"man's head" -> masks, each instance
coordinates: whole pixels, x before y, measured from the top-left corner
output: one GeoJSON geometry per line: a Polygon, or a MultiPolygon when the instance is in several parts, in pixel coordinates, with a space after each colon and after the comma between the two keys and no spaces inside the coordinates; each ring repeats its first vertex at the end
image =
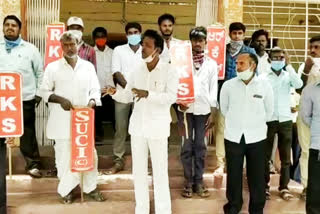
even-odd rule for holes
{"type": "Polygon", "coordinates": [[[251,53],[240,53],[237,58],[236,65],[236,69],[238,77],[242,80],[245,81],[249,80],[254,74],[256,71],[256,70],[258,63],[258,59],[256,55],[251,53]]]}
{"type": "Polygon", "coordinates": [[[101,27],[97,27],[97,29],[96,27],[92,33],[92,37],[95,42],[95,43],[98,47],[102,47],[106,45],[107,41],[107,30],[105,28],[101,27]]]}
{"type": "Polygon", "coordinates": [[[319,58],[320,56],[320,36],[315,36],[316,37],[312,37],[310,40],[310,45],[309,47],[310,51],[310,55],[315,58],[319,58]]]}
{"type": "Polygon", "coordinates": [[[125,27],[125,31],[127,36],[128,42],[131,45],[138,45],[141,41],[141,36],[142,28],[140,24],[136,22],[129,22],[125,27]]]}
{"type": "Polygon", "coordinates": [[[200,26],[192,29],[191,30],[189,33],[189,38],[192,44],[192,51],[198,53],[204,52],[207,41],[206,39],[207,37],[207,31],[205,27],[201,26],[200,26]]]}
{"type": "Polygon", "coordinates": [[[78,53],[78,45],[81,40],[78,35],[77,35],[72,31],[67,31],[63,33],[60,38],[60,41],[64,56],[68,58],[76,58],[78,53]]]}
{"type": "Polygon", "coordinates": [[[173,15],[166,13],[162,15],[158,18],[158,21],[159,29],[162,35],[165,39],[169,39],[172,36],[173,32],[173,27],[175,23],[175,19],[173,15]]]}
{"type": "Polygon", "coordinates": [[[235,23],[231,23],[229,27],[229,35],[231,39],[231,40],[236,41],[243,41],[245,37],[245,34],[246,28],[243,23],[237,22],[233,22],[235,23]]]}
{"type": "Polygon", "coordinates": [[[3,23],[3,33],[6,39],[13,41],[17,40],[19,37],[22,25],[21,20],[20,22],[19,18],[14,15],[9,15],[5,17],[3,23]]]}
{"type": "Polygon", "coordinates": [[[276,71],[278,71],[282,70],[285,66],[285,51],[283,50],[279,47],[274,47],[269,53],[269,58],[271,62],[271,68],[276,71]]]}
{"type": "Polygon", "coordinates": [[[252,35],[251,42],[251,46],[258,52],[264,52],[267,46],[269,37],[267,36],[269,36],[268,32],[262,29],[255,31],[252,35]]]}
{"type": "Polygon", "coordinates": [[[146,30],[143,35],[142,38],[142,58],[148,63],[152,62],[154,59],[160,57],[158,56],[162,53],[163,47],[163,39],[156,30],[146,30]]]}

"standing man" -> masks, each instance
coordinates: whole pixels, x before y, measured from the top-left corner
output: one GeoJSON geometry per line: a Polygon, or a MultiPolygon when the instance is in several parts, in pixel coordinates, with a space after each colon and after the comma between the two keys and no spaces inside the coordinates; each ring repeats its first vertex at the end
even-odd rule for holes
{"type": "Polygon", "coordinates": [[[39,104],[41,100],[38,90],[42,80],[43,74],[43,68],[42,59],[38,50],[34,45],[25,41],[20,37],[20,33],[22,25],[20,20],[15,15],[8,15],[3,22],[4,41],[0,41],[0,71],[12,71],[20,73],[22,76],[23,116],[24,124],[24,133],[20,140],[20,150],[26,161],[26,170],[29,175],[36,178],[40,178],[42,175],[39,170],[40,166],[40,157],[35,129],[35,109],[39,104]]]}
{"type": "Polygon", "coordinates": [[[311,141],[309,153],[308,174],[308,184],[306,196],[306,210],[307,214],[316,214],[320,213],[320,182],[319,184],[320,178],[320,95],[320,79],[316,83],[308,85],[303,91],[302,96],[301,109],[300,113],[304,123],[310,128],[311,134],[311,141]]]}
{"type": "Polygon", "coordinates": [[[109,94],[113,94],[113,98],[120,97],[127,97],[134,100],[134,108],[130,119],[129,132],[131,136],[132,165],[135,193],[136,206],[135,211],[136,214],[150,214],[148,179],[148,149],[150,153],[152,164],[154,188],[155,210],[155,214],[171,214],[171,206],[168,176],[168,138],[170,134],[170,124],[171,120],[170,111],[170,106],[176,101],[178,85],[178,75],[168,62],[159,57],[163,49],[163,40],[159,34],[153,30],[147,30],[144,34],[142,40],[142,55],[143,61],[139,61],[128,76],[125,90],[111,89],[109,94]]]}
{"type": "MultiPolygon", "coordinates": [[[[113,50],[107,46],[107,30],[102,27],[96,27],[92,33],[92,37],[95,42],[95,46],[94,49],[96,54],[97,68],[97,74],[100,85],[102,89],[108,86],[114,86],[111,68],[113,50]]],[[[105,96],[101,98],[102,106],[97,106],[95,109],[95,121],[96,137],[96,141],[103,141],[104,131],[102,123],[103,119],[105,119],[107,115],[114,115],[114,102],[110,96],[105,96]]],[[[106,91],[102,91],[103,95],[106,91]]],[[[113,121],[113,119],[110,120],[113,121]]]]}
{"type": "MultiPolygon", "coordinates": [[[[113,52],[112,61],[112,71],[114,80],[118,91],[124,90],[127,82],[127,78],[130,73],[134,72],[133,68],[141,59],[141,33],[142,29],[140,24],[135,22],[131,22],[126,25],[125,30],[128,40],[128,44],[122,45],[115,48],[113,52]]],[[[125,97],[114,97],[115,103],[115,133],[113,145],[114,164],[112,168],[106,172],[109,174],[113,174],[123,170],[124,166],[124,157],[126,149],[125,143],[128,131],[128,119],[132,104],[132,99],[128,99],[125,97]]]]}
{"type": "Polygon", "coordinates": [[[75,34],[76,32],[77,36],[81,38],[81,42],[79,43],[78,54],[79,57],[92,63],[96,69],[96,56],[94,48],[92,47],[88,44],[83,41],[82,38],[84,30],[84,24],[82,19],[78,17],[72,16],[74,17],[70,17],[67,22],[67,30],[72,30],[75,34]]]}
{"type": "Polygon", "coordinates": [[[228,202],[224,207],[225,214],[238,214],[242,207],[243,202],[242,193],[242,185],[244,156],[246,158],[247,176],[250,197],[249,208],[249,213],[262,214],[265,203],[265,186],[264,171],[265,149],[265,142],[267,130],[266,122],[272,117],[273,109],[273,93],[270,85],[266,80],[256,76],[256,71],[258,60],[255,54],[249,53],[240,53],[236,63],[237,77],[224,83],[222,88],[220,99],[221,111],[225,119],[225,140],[227,179],[226,193],[228,202]]]}
{"type": "MultiPolygon", "coordinates": [[[[242,23],[238,22],[230,23],[229,30],[229,34],[231,41],[227,46],[226,61],[225,76],[225,80],[218,81],[219,85],[218,97],[219,97],[220,91],[223,84],[226,80],[229,80],[237,76],[236,65],[236,61],[238,56],[242,53],[251,53],[255,54],[254,49],[245,46],[243,41],[245,36],[246,27],[242,23]]],[[[224,134],[224,123],[225,125],[223,114],[222,116],[221,111],[217,111],[216,122],[217,126],[216,127],[216,136],[215,134],[216,142],[216,152],[218,168],[215,171],[215,173],[223,173],[225,164],[225,157],[224,134]]]]}
{"type": "MultiPolygon", "coordinates": [[[[47,137],[56,141],[54,146],[55,152],[56,165],[58,172],[58,176],[59,180],[58,191],[64,203],[69,204],[73,202],[74,198],[73,191],[80,183],[80,173],[73,173],[70,168],[71,164],[71,115],[70,110],[75,106],[87,106],[94,109],[95,105],[100,105],[100,91],[99,82],[95,72],[94,66],[89,62],[78,57],[78,45],[82,39],[72,32],[67,31],[61,37],[60,41],[64,57],[48,65],[45,72],[43,82],[41,86],[41,94],[45,101],[49,103],[49,115],[47,127],[47,137]]],[[[97,154],[94,150],[95,168],[91,171],[83,173],[83,191],[90,197],[97,201],[104,201],[102,194],[97,190],[98,164],[97,154]]]]}
{"type": "MultiPolygon", "coordinates": [[[[205,27],[196,27],[190,31],[189,35],[192,45],[192,49],[194,70],[193,70],[195,102],[189,105],[179,104],[178,112],[180,120],[178,124],[184,124],[184,115],[186,116],[188,131],[188,138],[185,138],[181,149],[181,160],[184,168],[185,186],[181,196],[191,198],[194,190],[200,197],[209,197],[209,192],[205,187],[203,183],[203,177],[207,147],[205,140],[205,135],[208,130],[213,127],[214,115],[216,111],[217,103],[218,76],[217,63],[205,55],[204,51],[207,43],[207,31],[205,27]],[[181,113],[186,111],[186,114],[181,113]]],[[[181,129],[185,130],[185,126],[181,129]]]]}
{"type": "Polygon", "coordinates": [[[292,137],[292,127],[293,129],[291,110],[291,87],[298,89],[302,87],[303,83],[299,76],[295,71],[289,61],[289,58],[285,52],[277,47],[270,51],[271,70],[261,76],[265,77],[272,87],[274,98],[274,107],[272,119],[267,123],[268,127],[266,146],[265,171],[266,187],[266,195],[267,199],[270,199],[270,189],[269,185],[270,177],[270,169],[269,162],[271,158],[274,142],[275,135],[278,134],[278,148],[281,162],[280,181],[279,189],[281,198],[285,200],[289,200],[294,196],[289,192],[288,185],[290,178],[291,155],[292,137]]]}
{"type": "Polygon", "coordinates": [[[7,152],[6,147],[5,140],[4,138],[0,138],[0,213],[5,214],[7,213],[7,198],[6,181],[6,171],[7,167],[6,152],[7,152]]]}
{"type": "Polygon", "coordinates": [[[265,73],[269,73],[270,69],[269,55],[268,54],[266,51],[266,48],[268,44],[269,39],[268,35],[269,35],[267,31],[262,29],[256,31],[252,34],[251,41],[251,48],[252,46],[255,50],[259,61],[257,70],[258,74],[259,75],[265,73]]]}
{"type": "MultiPolygon", "coordinates": [[[[301,65],[299,69],[299,73],[301,73],[304,86],[309,85],[316,83],[320,80],[320,36],[315,36],[310,39],[309,45],[310,55],[307,59],[305,63],[301,65]]],[[[308,180],[308,164],[310,144],[310,129],[303,121],[301,116],[301,112],[299,112],[297,121],[298,137],[301,148],[300,166],[301,172],[301,181],[304,188],[302,193],[301,198],[305,200],[306,196],[308,180]]]]}

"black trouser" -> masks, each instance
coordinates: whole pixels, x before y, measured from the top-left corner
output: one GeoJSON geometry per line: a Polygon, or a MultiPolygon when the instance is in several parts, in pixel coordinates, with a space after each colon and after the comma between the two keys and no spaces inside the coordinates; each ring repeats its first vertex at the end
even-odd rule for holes
{"type": "Polygon", "coordinates": [[[319,150],[310,149],[308,165],[308,180],[307,191],[306,206],[306,210],[307,214],[319,214],[320,212],[320,157],[319,150]]]}
{"type": "Polygon", "coordinates": [[[0,213],[2,214],[6,214],[6,144],[4,143],[4,139],[0,139],[0,213]]]}
{"type": "Polygon", "coordinates": [[[244,136],[242,136],[239,143],[232,142],[225,139],[226,162],[227,174],[227,181],[226,194],[228,201],[228,203],[224,205],[224,210],[225,214],[238,214],[241,210],[243,202],[242,192],[243,165],[245,156],[246,158],[247,177],[250,197],[249,202],[249,214],[262,214],[265,203],[265,191],[264,187],[265,185],[264,174],[265,140],[256,143],[246,144],[244,136]]]}
{"type": "Polygon", "coordinates": [[[291,151],[292,139],[292,121],[288,121],[279,123],[279,121],[273,121],[267,123],[268,127],[266,147],[265,171],[266,189],[269,189],[270,174],[269,161],[271,158],[274,140],[276,134],[278,134],[278,149],[280,157],[281,165],[280,176],[280,180],[279,191],[284,189],[288,189],[288,184],[290,180],[291,151]]]}
{"type": "Polygon", "coordinates": [[[20,150],[23,155],[26,162],[26,170],[29,170],[35,168],[39,168],[40,162],[40,158],[38,145],[36,137],[35,128],[35,100],[31,100],[29,101],[24,101],[23,104],[23,109],[24,129],[24,133],[22,137],[20,139],[20,150]]]}
{"type": "Polygon", "coordinates": [[[292,144],[291,148],[293,156],[292,160],[292,164],[290,168],[290,178],[300,183],[301,183],[301,177],[299,161],[301,154],[301,148],[299,144],[298,137],[297,127],[296,123],[293,123],[292,136],[292,144]]]}
{"type": "Polygon", "coordinates": [[[194,115],[190,113],[187,113],[188,133],[188,139],[185,138],[181,150],[181,159],[184,170],[184,175],[186,182],[186,186],[191,187],[194,183],[194,185],[198,184],[202,184],[203,180],[203,176],[205,163],[205,160],[207,148],[204,140],[206,131],[205,126],[208,119],[209,115],[194,115]]]}
{"type": "Polygon", "coordinates": [[[101,97],[102,106],[96,106],[95,111],[95,124],[96,136],[103,137],[104,135],[104,131],[102,122],[105,121],[111,121],[113,125],[113,128],[115,128],[115,112],[114,101],[111,96],[106,96],[102,98],[101,97]]]}

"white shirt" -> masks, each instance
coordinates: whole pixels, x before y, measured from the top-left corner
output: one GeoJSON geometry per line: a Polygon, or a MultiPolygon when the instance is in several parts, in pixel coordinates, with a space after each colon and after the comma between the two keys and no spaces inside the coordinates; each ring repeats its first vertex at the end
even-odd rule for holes
{"type": "Polygon", "coordinates": [[[181,40],[172,37],[169,43],[169,47],[170,45],[169,49],[165,40],[164,43],[162,54],[161,52],[160,57],[160,58],[167,62],[171,62],[170,49],[170,48],[174,42],[180,41],[181,40]]]}
{"type": "MultiPolygon", "coordinates": [[[[58,60],[49,64],[48,65],[44,73],[43,81],[40,88],[40,94],[46,103],[48,101],[50,96],[53,94],[66,98],[71,102],[73,106],[87,106],[90,100],[94,99],[97,105],[101,105],[100,96],[100,88],[98,79],[93,64],[78,57],[76,65],[74,69],[70,66],[64,58],[58,60]]],[[[50,139],[70,139],[71,115],[70,111],[65,111],[59,104],[53,103],[49,103],[49,116],[47,126],[47,137],[50,139]]]]}
{"type": "Polygon", "coordinates": [[[232,142],[240,143],[240,138],[244,135],[246,144],[255,143],[266,139],[267,129],[266,121],[269,121],[273,113],[273,92],[270,84],[265,79],[254,76],[247,86],[244,82],[237,77],[227,81],[223,85],[221,90],[220,99],[221,111],[225,118],[225,126],[224,135],[226,139],[232,142]]]}
{"type": "Polygon", "coordinates": [[[217,63],[213,60],[206,56],[202,65],[199,70],[194,69],[193,78],[194,86],[195,102],[191,104],[186,112],[188,113],[192,113],[195,115],[206,115],[211,113],[211,107],[217,107],[217,100],[218,78],[218,74],[217,63]]]}
{"type": "MultiPolygon", "coordinates": [[[[129,44],[125,44],[125,45],[118,46],[114,49],[112,59],[112,74],[116,73],[117,72],[121,72],[121,73],[127,81],[128,76],[133,70],[133,68],[138,61],[142,61],[142,55],[141,53],[142,49],[140,45],[139,49],[135,52],[130,48],[129,44]]],[[[115,98],[116,101],[122,103],[127,103],[130,101],[124,98],[126,97],[118,97],[120,98],[115,98]]],[[[123,89],[118,83],[116,87],[117,89],[118,90],[123,90],[123,89]]]]}
{"type": "MultiPolygon", "coordinates": [[[[313,58],[314,64],[311,69],[308,76],[307,85],[312,84],[314,84],[320,81],[320,58],[313,58]]],[[[305,67],[305,63],[304,63],[299,67],[298,72],[300,75],[304,75],[303,72],[303,71],[305,67]]]]}
{"type": "Polygon", "coordinates": [[[101,87],[110,86],[114,86],[114,85],[111,68],[112,62],[112,58],[113,50],[107,46],[105,47],[104,51],[100,51],[95,45],[94,49],[96,53],[96,60],[97,70],[97,74],[99,81],[101,87]]]}
{"type": "Polygon", "coordinates": [[[261,58],[258,54],[257,56],[258,60],[258,64],[257,69],[258,75],[265,74],[263,73],[268,73],[270,70],[271,69],[271,65],[268,60],[269,56],[269,55],[265,52],[263,56],[261,58]]]}
{"type": "Polygon", "coordinates": [[[148,138],[165,138],[170,136],[170,125],[171,119],[170,108],[172,104],[176,102],[178,85],[178,74],[172,66],[164,60],[160,59],[156,67],[150,72],[147,68],[146,63],[142,62],[142,61],[137,64],[134,70],[127,79],[127,85],[125,89],[126,90],[118,91],[118,89],[112,98],[125,97],[132,99],[133,100],[131,89],[134,88],[147,90],[149,94],[147,98],[143,98],[138,101],[134,98],[134,105],[132,114],[130,118],[129,129],[130,135],[148,138]]]}
{"type": "MultiPolygon", "coordinates": [[[[297,106],[299,106],[300,99],[300,95],[296,92],[294,88],[291,88],[291,97],[290,95],[291,101],[291,108],[297,108],[297,106]]],[[[291,113],[292,118],[292,122],[295,123],[296,123],[298,114],[298,111],[295,111],[297,112],[291,113]]]]}

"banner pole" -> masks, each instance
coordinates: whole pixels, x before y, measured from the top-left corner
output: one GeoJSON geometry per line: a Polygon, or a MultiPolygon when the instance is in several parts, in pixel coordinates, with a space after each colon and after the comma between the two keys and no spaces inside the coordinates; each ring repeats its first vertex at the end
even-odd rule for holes
{"type": "Polygon", "coordinates": [[[80,182],[81,196],[81,203],[85,202],[84,201],[83,186],[83,172],[81,172],[80,175],[81,177],[80,182]]]}
{"type": "Polygon", "coordinates": [[[8,146],[8,151],[9,155],[8,153],[9,158],[8,156],[9,160],[9,177],[11,181],[12,179],[12,151],[11,147],[8,146]]]}
{"type": "Polygon", "coordinates": [[[189,138],[188,133],[188,127],[187,118],[187,114],[185,110],[184,115],[184,122],[186,135],[186,139],[188,139],[189,138]]]}

